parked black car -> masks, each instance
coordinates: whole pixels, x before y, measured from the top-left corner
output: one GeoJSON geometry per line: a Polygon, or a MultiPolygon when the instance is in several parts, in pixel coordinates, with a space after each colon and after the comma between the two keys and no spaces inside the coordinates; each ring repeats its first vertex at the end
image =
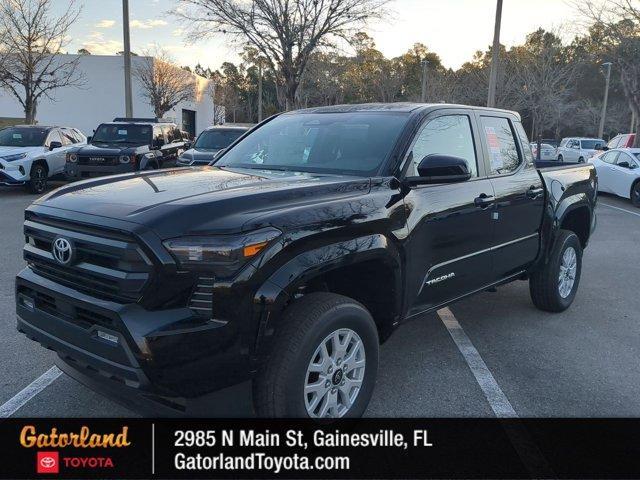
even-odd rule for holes
{"type": "Polygon", "coordinates": [[[180,155],[176,163],[178,166],[201,165],[206,165],[210,163],[220,151],[227,148],[249,130],[249,127],[239,126],[212,126],[201,132],[194,143],[192,147],[180,155]]]}
{"type": "Polygon", "coordinates": [[[67,152],[65,171],[67,178],[75,180],[136,171],[161,169],[167,162],[174,161],[189,145],[176,124],[155,119],[133,118],[117,118],[112,122],[100,124],[87,145],[67,152]]]}
{"type": "Polygon", "coordinates": [[[377,377],[379,345],[403,322],[473,294],[516,280],[528,280],[533,303],[542,310],[560,312],[572,305],[580,282],[582,253],[595,226],[596,178],[593,164],[536,169],[526,135],[516,112],[449,105],[379,104],[324,107],[282,114],[266,121],[223,153],[214,166],[149,172],[68,185],[41,198],[26,210],[24,256],[28,264],[16,279],[17,329],[59,354],[59,367],[87,385],[139,407],[190,413],[191,400],[221,389],[225,401],[238,402],[230,386],[252,384],[254,409],[260,416],[333,417],[362,415],[369,401],[377,377]]]}

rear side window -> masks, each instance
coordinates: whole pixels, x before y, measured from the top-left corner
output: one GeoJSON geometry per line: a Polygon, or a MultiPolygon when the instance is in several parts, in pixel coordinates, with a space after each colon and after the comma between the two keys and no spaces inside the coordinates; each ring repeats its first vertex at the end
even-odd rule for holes
{"type": "Polygon", "coordinates": [[[478,176],[477,162],[470,121],[468,115],[448,115],[435,118],[427,123],[419,133],[414,144],[412,164],[409,168],[408,176],[417,176],[417,166],[425,156],[432,154],[440,154],[453,156],[466,159],[473,178],[478,176]]]}
{"type": "Polygon", "coordinates": [[[509,120],[505,118],[483,116],[481,119],[482,128],[485,138],[490,160],[490,169],[491,175],[500,175],[509,174],[517,170],[521,163],[521,158],[519,154],[515,138],[509,120]]]}

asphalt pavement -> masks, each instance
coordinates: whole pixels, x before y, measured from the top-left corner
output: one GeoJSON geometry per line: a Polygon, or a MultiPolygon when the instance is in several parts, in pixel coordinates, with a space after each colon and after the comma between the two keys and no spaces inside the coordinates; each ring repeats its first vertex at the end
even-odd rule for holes
{"type": "MultiPolygon", "coordinates": [[[[597,210],[598,227],[584,256],[581,285],[573,306],[562,314],[550,314],[536,310],[530,301],[527,282],[519,281],[499,288],[497,292],[480,294],[452,305],[450,309],[474,355],[463,354],[438,313],[421,316],[405,324],[382,346],[378,381],[367,415],[386,417],[486,417],[496,415],[492,393],[500,392],[518,417],[585,417],[640,416],[640,296],[638,288],[638,267],[640,260],[640,211],[623,199],[602,194],[597,210]]],[[[53,370],[54,355],[15,330],[14,277],[24,265],[21,251],[24,240],[22,232],[23,210],[36,198],[20,189],[0,187],[0,243],[3,247],[0,268],[0,337],[3,343],[0,353],[0,405],[17,407],[13,416],[134,416],[133,412],[95,393],[68,377],[53,370]],[[48,386],[28,387],[35,380],[44,378],[48,386]]]]}

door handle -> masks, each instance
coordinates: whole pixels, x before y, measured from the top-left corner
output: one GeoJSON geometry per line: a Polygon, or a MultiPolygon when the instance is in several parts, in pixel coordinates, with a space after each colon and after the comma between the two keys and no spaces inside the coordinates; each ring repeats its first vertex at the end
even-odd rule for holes
{"type": "Polygon", "coordinates": [[[532,185],[527,191],[527,196],[532,199],[536,199],[542,195],[544,194],[544,188],[540,187],[536,187],[532,185]]]}
{"type": "Polygon", "coordinates": [[[494,204],[494,197],[483,193],[482,194],[474,199],[474,203],[476,207],[481,207],[479,208],[485,209],[494,204]]]}

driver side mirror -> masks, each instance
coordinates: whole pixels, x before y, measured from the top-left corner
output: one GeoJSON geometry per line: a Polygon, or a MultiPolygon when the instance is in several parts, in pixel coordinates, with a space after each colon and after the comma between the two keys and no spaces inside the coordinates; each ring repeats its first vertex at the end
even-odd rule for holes
{"type": "Polygon", "coordinates": [[[62,147],[62,143],[58,141],[51,141],[49,145],[49,151],[51,151],[55,149],[60,148],[62,147]]]}
{"type": "Polygon", "coordinates": [[[468,181],[472,176],[469,167],[468,162],[462,158],[448,155],[436,154],[431,154],[424,157],[419,164],[417,169],[419,177],[408,177],[407,179],[410,185],[453,183],[468,181]]]}

